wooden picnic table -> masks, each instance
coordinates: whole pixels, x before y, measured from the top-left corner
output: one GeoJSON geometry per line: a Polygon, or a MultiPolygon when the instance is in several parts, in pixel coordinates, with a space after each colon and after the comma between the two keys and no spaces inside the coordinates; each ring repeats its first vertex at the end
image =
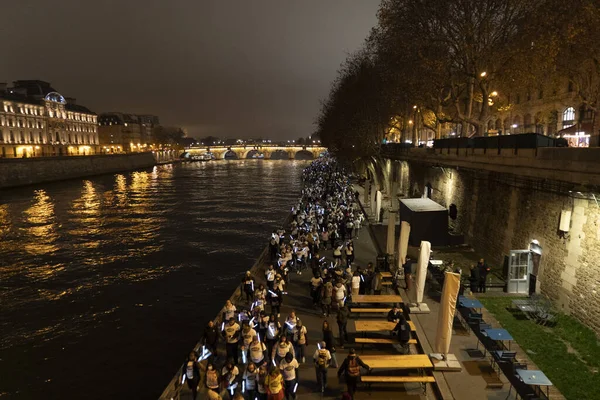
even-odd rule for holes
{"type": "Polygon", "coordinates": [[[415,354],[413,355],[366,355],[360,356],[360,359],[371,368],[398,369],[433,369],[433,365],[427,354],[415,354]]]}
{"type": "MultiPolygon", "coordinates": [[[[363,332],[368,332],[389,331],[393,330],[397,323],[388,321],[376,320],[357,320],[354,321],[356,333],[363,332]]],[[[407,321],[412,331],[416,331],[415,324],[411,321],[407,321]]]]}
{"type": "Polygon", "coordinates": [[[385,272],[380,272],[382,278],[387,279],[391,279],[393,276],[391,272],[383,271],[385,272]]]}
{"type": "Polygon", "coordinates": [[[402,303],[402,297],[398,295],[358,295],[352,297],[352,303],[358,304],[363,303],[391,303],[389,304],[396,303],[402,303]]]}

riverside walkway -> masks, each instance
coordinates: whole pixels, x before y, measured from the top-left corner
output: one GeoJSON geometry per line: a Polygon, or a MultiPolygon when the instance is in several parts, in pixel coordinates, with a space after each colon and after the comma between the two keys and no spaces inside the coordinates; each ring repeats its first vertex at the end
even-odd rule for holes
{"type": "MultiPolygon", "coordinates": [[[[420,384],[375,384],[369,388],[360,384],[354,399],[467,399],[506,399],[509,393],[510,385],[504,375],[495,373],[489,367],[489,361],[479,358],[471,359],[467,351],[475,346],[477,339],[470,331],[462,332],[457,331],[452,339],[450,352],[455,354],[463,366],[462,371],[456,372],[432,372],[437,382],[426,386],[430,387],[424,392],[420,384]]],[[[334,313],[327,318],[322,315],[321,310],[314,307],[309,292],[309,282],[311,277],[310,270],[301,275],[292,274],[286,289],[288,293],[281,310],[281,321],[293,310],[308,330],[308,344],[306,354],[306,363],[301,365],[298,371],[299,382],[297,393],[298,399],[340,399],[346,388],[345,384],[337,378],[337,369],[331,367],[328,372],[328,389],[321,395],[316,379],[312,356],[316,349],[316,343],[323,339],[321,329],[324,320],[328,320],[337,340],[339,336],[334,313]]],[[[426,292],[425,299],[431,310],[430,314],[408,316],[416,328],[417,344],[411,346],[411,354],[427,354],[432,352],[432,345],[435,340],[439,302],[435,294],[426,292]]],[[[369,262],[375,264],[376,258],[385,240],[386,233],[381,225],[369,225],[362,228],[358,238],[354,239],[355,257],[354,266],[366,267],[369,262]]],[[[338,348],[336,355],[338,364],[342,363],[351,347],[355,348],[360,356],[371,355],[392,355],[399,354],[394,346],[370,347],[362,351],[361,346],[352,343],[357,333],[352,331],[353,324],[352,320],[347,324],[351,342],[346,344],[345,349],[338,348]]],[[[252,271],[257,283],[265,283],[264,270],[267,264],[261,261],[252,271]]],[[[191,394],[185,385],[177,395],[181,399],[191,399],[191,394]]],[[[406,303],[414,296],[401,289],[397,293],[401,295],[406,303]]],[[[333,260],[332,250],[319,252],[328,262],[333,260]]],[[[200,391],[198,398],[206,398],[206,391],[200,391]]],[[[238,300],[237,291],[231,299],[238,300]]],[[[245,367],[240,365],[240,375],[245,367]]],[[[357,187],[361,193],[363,188],[357,187]]],[[[367,319],[361,315],[360,319],[367,319]]],[[[167,399],[173,397],[161,397],[167,399]]]]}

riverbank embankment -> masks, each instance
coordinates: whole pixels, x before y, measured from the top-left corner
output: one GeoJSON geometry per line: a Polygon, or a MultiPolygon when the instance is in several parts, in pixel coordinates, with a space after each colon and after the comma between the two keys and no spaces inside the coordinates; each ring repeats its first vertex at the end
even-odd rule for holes
{"type": "Polygon", "coordinates": [[[152,167],[165,161],[172,162],[173,160],[158,159],[151,151],[142,153],[78,156],[46,157],[15,159],[0,159],[0,189],[85,177],[90,176],[123,172],[152,167]]]}

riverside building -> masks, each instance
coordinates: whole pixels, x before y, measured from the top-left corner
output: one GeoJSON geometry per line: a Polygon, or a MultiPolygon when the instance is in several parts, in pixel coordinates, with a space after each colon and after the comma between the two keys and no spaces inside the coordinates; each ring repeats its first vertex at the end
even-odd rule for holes
{"type": "Polygon", "coordinates": [[[85,107],[77,104],[74,98],[65,97],[55,90],[48,82],[37,80],[20,80],[13,82],[13,87],[7,87],[6,83],[0,83],[0,157],[7,158],[22,158],[48,156],[85,155],[96,154],[99,149],[98,126],[97,115],[85,107]]]}
{"type": "Polygon", "coordinates": [[[159,126],[159,120],[157,116],[149,115],[143,115],[127,114],[119,112],[102,113],[99,117],[99,137],[102,153],[136,152],[153,150],[155,148],[154,133],[155,128],[159,126]]]}

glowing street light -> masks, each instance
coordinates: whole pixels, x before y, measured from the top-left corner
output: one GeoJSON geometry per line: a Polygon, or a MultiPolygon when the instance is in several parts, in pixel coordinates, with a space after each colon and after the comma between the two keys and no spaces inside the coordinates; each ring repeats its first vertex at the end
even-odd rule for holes
{"type": "Polygon", "coordinates": [[[415,105],[414,104],[413,109],[417,109],[417,105],[415,105]]]}
{"type": "Polygon", "coordinates": [[[493,97],[498,96],[498,92],[497,91],[493,91],[490,95],[490,97],[493,97]]]}
{"type": "Polygon", "coordinates": [[[413,120],[409,120],[408,123],[410,125],[414,124],[413,123],[413,120]]]}
{"type": "Polygon", "coordinates": [[[485,77],[487,74],[487,72],[483,71],[485,72],[481,72],[480,76],[483,77],[485,77]]]}

